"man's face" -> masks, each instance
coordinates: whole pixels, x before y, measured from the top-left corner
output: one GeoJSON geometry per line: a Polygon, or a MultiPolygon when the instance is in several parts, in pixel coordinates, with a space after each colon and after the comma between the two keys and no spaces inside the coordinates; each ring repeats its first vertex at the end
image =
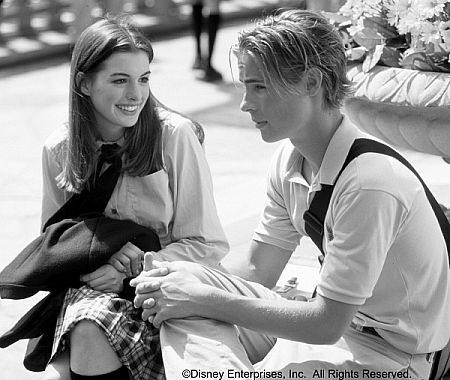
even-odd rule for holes
{"type": "MultiPolygon", "coordinates": [[[[244,85],[244,93],[240,108],[244,112],[249,113],[256,127],[260,132],[263,140],[267,142],[275,142],[287,138],[294,140],[302,138],[302,131],[304,127],[312,117],[312,109],[311,101],[307,95],[297,94],[292,94],[282,90],[275,91],[269,84],[265,82],[260,67],[258,60],[250,52],[245,52],[238,58],[239,78],[240,82],[244,85]]],[[[303,84],[301,80],[298,85],[301,92],[303,84]]]]}

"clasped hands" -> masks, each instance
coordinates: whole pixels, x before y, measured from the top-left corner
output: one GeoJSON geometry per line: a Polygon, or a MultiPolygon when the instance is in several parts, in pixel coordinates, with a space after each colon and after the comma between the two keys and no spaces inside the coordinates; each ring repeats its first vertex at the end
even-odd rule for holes
{"type": "Polygon", "coordinates": [[[136,308],[143,307],[142,320],[151,322],[158,329],[163,321],[173,318],[182,318],[196,315],[198,305],[194,301],[195,297],[201,295],[202,282],[189,272],[189,266],[195,264],[186,262],[161,262],[154,260],[151,252],[145,253],[131,243],[126,243],[118,252],[111,256],[107,264],[90,273],[80,276],[80,280],[93,289],[99,291],[120,293],[123,288],[123,280],[130,277],[134,277],[129,284],[136,288],[136,296],[134,302],[136,308]]]}
{"type": "Polygon", "coordinates": [[[131,280],[130,285],[136,288],[136,296],[134,300],[134,307],[143,309],[142,316],[142,320],[151,322],[155,327],[159,328],[164,321],[175,318],[184,318],[197,315],[199,310],[201,297],[203,291],[206,286],[188,270],[189,266],[195,264],[186,262],[161,262],[154,260],[151,252],[146,252],[144,258],[144,269],[139,276],[131,280]]]}

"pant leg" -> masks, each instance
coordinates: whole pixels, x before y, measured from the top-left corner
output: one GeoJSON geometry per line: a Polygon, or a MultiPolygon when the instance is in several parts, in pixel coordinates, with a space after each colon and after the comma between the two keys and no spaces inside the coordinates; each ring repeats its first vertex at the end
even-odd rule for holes
{"type": "Polygon", "coordinates": [[[255,365],[255,371],[282,371],[286,379],[299,378],[302,373],[305,378],[338,379],[356,378],[361,379],[386,378],[401,378],[398,376],[394,377],[394,373],[406,374],[404,378],[421,380],[428,379],[431,368],[431,363],[427,361],[426,355],[412,355],[397,349],[380,337],[365,333],[350,328],[336,344],[330,345],[311,345],[303,343],[279,339],[273,348],[263,360],[255,365]]]}
{"type": "MultiPolygon", "coordinates": [[[[188,369],[210,371],[226,371],[230,369],[239,369],[249,371],[253,368],[252,362],[259,361],[269,352],[276,340],[272,337],[246,329],[241,329],[227,323],[203,318],[187,318],[185,319],[173,319],[163,323],[160,332],[160,341],[167,380],[173,380],[183,378],[182,371],[188,369]]],[[[219,271],[196,264],[187,263],[189,271],[197,276],[202,282],[233,293],[250,297],[267,298],[271,299],[280,298],[279,295],[259,284],[243,280],[238,277],[225,274],[219,271]]]]}

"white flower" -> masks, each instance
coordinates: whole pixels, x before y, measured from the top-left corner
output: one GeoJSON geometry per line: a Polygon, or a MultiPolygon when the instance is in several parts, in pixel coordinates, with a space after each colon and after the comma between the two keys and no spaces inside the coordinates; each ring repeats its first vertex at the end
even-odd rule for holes
{"type": "MultiPolygon", "coordinates": [[[[419,53],[432,59],[437,58],[434,62],[443,62],[442,55],[450,53],[450,0],[347,0],[339,12],[352,20],[352,26],[345,31],[350,35],[347,45],[352,48],[364,46],[368,53],[362,57],[363,50],[348,51],[349,59],[362,60],[373,59],[374,53],[373,47],[366,43],[371,31],[379,34],[386,48],[387,56],[395,50],[404,57],[415,53],[419,53]]],[[[450,72],[450,61],[440,65],[439,69],[450,72]]]]}
{"type": "Polygon", "coordinates": [[[440,22],[439,25],[440,34],[441,34],[443,42],[441,45],[444,51],[450,51],[450,21],[445,21],[447,22],[440,22]]]}
{"type": "Polygon", "coordinates": [[[447,2],[446,0],[412,0],[411,7],[419,11],[423,19],[429,19],[442,13],[444,9],[444,7],[447,2]]]}
{"type": "Polygon", "coordinates": [[[404,17],[407,13],[410,5],[410,0],[385,0],[384,5],[386,9],[387,17],[389,24],[394,26],[398,25],[399,20],[404,17]]]}

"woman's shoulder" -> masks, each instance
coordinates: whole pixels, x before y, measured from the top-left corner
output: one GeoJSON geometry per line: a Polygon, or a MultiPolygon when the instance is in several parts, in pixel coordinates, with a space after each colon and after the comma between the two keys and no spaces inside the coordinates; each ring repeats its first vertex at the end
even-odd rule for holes
{"type": "Polygon", "coordinates": [[[61,149],[66,143],[68,139],[68,129],[66,124],[63,124],[52,132],[46,139],[44,143],[44,148],[50,151],[53,151],[61,149]]]}
{"type": "Polygon", "coordinates": [[[68,137],[68,128],[66,124],[63,124],[52,132],[47,138],[44,143],[43,149],[47,154],[51,154],[56,157],[60,157],[67,145],[68,137]]]}
{"type": "Polygon", "coordinates": [[[196,137],[202,145],[204,138],[204,133],[202,127],[197,123],[185,116],[176,112],[161,108],[159,111],[159,114],[162,122],[162,126],[163,142],[175,138],[183,138],[196,137]]]}

